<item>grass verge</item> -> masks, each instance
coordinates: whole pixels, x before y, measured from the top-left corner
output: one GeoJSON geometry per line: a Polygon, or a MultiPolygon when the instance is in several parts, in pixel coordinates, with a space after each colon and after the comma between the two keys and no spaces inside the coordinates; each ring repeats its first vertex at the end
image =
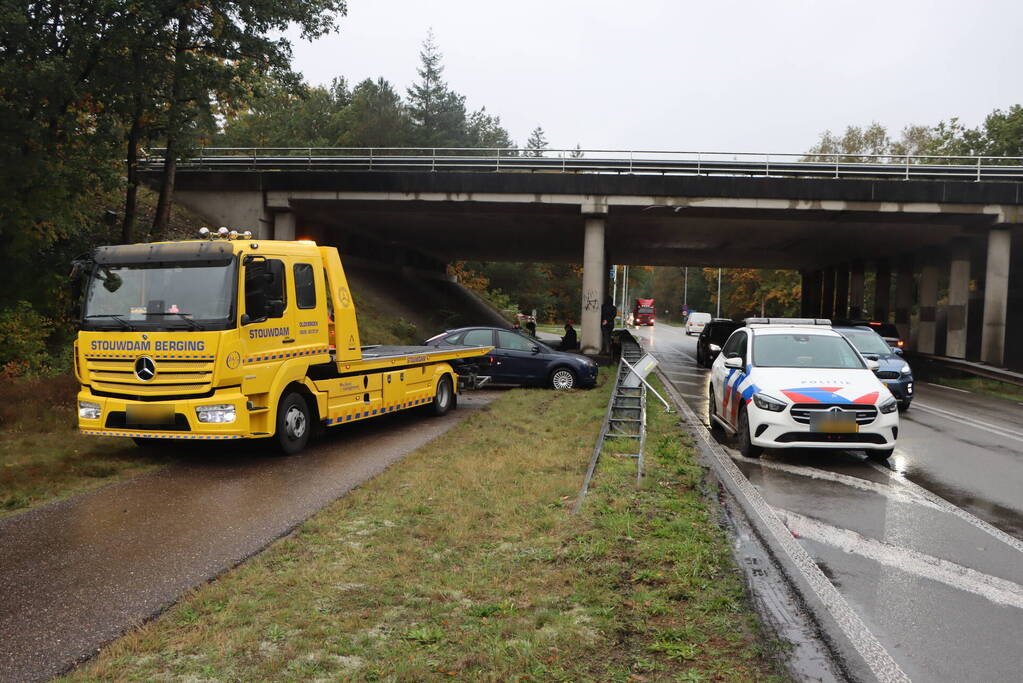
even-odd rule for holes
{"type": "Polygon", "coordinates": [[[986,395],[1018,402],[1023,402],[1023,387],[1016,385],[992,379],[977,377],[964,377],[930,376],[927,380],[933,383],[948,386],[986,395]]]}
{"type": "Polygon", "coordinates": [[[71,680],[216,678],[229,680],[334,679],[406,681],[458,678],[470,680],[762,680],[776,677],[721,529],[712,520],[699,489],[703,474],[673,417],[651,410],[646,482],[636,489],[633,460],[605,457],[580,515],[570,513],[606,404],[608,389],[603,374],[601,389],[577,392],[514,390],[344,498],[332,504],[258,556],[190,594],[157,619],[110,645],[92,662],[69,676],[71,680]]]}
{"type": "Polygon", "coordinates": [[[18,399],[0,404],[0,518],[111,483],[157,467],[165,462],[159,454],[135,447],[131,440],[82,436],[77,429],[76,394],[79,386],[73,376],[60,376],[41,379],[19,380],[9,384],[10,394],[18,399]]]}

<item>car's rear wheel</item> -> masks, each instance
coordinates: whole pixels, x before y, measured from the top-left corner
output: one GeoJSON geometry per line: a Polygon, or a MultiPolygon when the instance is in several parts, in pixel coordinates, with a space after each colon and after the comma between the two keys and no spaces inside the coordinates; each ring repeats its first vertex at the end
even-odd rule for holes
{"type": "Polygon", "coordinates": [[[743,408],[740,413],[739,418],[738,440],[740,453],[745,457],[750,458],[759,458],[763,452],[763,448],[755,445],[751,442],[751,438],[749,420],[747,411],[743,408]]]}
{"type": "Polygon", "coordinates": [[[550,387],[556,390],[567,390],[576,387],[576,376],[569,368],[558,368],[551,374],[550,381],[550,387]]]}
{"type": "Polygon", "coordinates": [[[866,451],[868,459],[878,462],[886,462],[893,455],[894,447],[889,449],[877,450],[870,450],[866,451]]]}

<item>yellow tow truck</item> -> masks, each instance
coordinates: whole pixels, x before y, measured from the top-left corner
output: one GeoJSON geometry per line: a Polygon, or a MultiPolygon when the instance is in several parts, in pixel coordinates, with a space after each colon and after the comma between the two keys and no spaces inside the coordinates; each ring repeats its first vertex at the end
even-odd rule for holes
{"type": "Polygon", "coordinates": [[[475,377],[458,375],[448,362],[487,354],[492,347],[431,347],[361,346],[354,305],[337,249],[309,242],[260,240],[222,228],[213,233],[204,227],[198,240],[100,247],[75,265],[85,278],[81,326],[74,348],[75,372],[81,386],[78,396],[79,426],[83,434],[130,437],[140,444],[176,440],[274,439],[278,448],[288,455],[304,449],[316,424],[334,426],[418,407],[441,416],[456,406],[460,383],[476,385],[475,377]]]}

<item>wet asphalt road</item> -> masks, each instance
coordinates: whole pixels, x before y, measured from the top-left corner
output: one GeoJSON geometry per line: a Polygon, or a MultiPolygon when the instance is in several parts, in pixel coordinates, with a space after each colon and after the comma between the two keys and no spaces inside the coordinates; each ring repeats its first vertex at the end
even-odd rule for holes
{"type": "MultiPolygon", "coordinates": [[[[918,382],[913,406],[902,417],[899,443],[888,467],[870,463],[860,453],[836,451],[768,451],[759,461],[741,458],[728,437],[718,437],[722,445],[905,673],[916,681],[1018,681],[1023,673],[1023,405],[918,382]]],[[[642,344],[661,361],[659,365],[695,412],[706,422],[709,371],[695,365],[695,337],[687,338],[681,328],[659,325],[637,331],[642,344]]]]}
{"type": "Polygon", "coordinates": [[[459,408],[441,419],[410,411],[329,430],[326,436],[300,455],[284,458],[256,451],[246,442],[227,449],[204,449],[190,454],[186,462],[0,521],[0,681],[46,680],[96,652],[100,646],[176,600],[181,594],[242,561],[284,534],[307,517],[461,421],[499,395],[500,391],[480,391],[459,397],[459,408]]]}

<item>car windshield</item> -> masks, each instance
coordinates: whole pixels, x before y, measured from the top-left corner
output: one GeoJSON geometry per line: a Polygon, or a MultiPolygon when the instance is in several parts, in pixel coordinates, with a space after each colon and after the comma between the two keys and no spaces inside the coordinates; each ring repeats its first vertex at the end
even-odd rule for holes
{"type": "Polygon", "coordinates": [[[786,333],[761,334],[756,336],[754,345],[753,364],[759,367],[804,368],[845,369],[861,369],[865,367],[861,359],[845,339],[840,336],[817,334],[802,334],[798,332],[786,333]]]}
{"type": "Polygon", "coordinates": [[[194,328],[203,321],[223,324],[229,321],[232,315],[236,269],[233,264],[217,265],[200,265],[182,264],[177,266],[99,265],[92,272],[84,307],[85,323],[92,328],[121,327],[143,327],[147,329],[169,329],[194,328]]]}
{"type": "Polygon", "coordinates": [[[886,342],[877,334],[872,330],[841,330],[840,333],[848,339],[856,348],[861,354],[884,355],[892,353],[890,348],[886,342]]]}
{"type": "Polygon", "coordinates": [[[643,306],[638,309],[638,313],[643,314],[649,314],[654,312],[653,307],[643,306]]]}

